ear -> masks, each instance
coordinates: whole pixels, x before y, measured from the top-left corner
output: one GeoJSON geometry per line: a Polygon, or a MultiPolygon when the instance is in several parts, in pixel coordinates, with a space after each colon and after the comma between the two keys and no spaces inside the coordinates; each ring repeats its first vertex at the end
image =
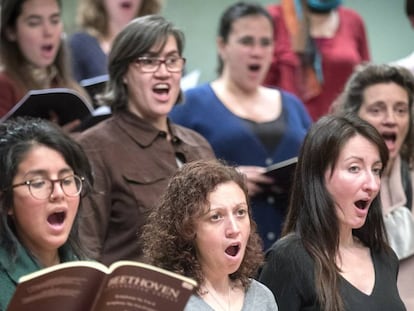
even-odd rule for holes
{"type": "Polygon", "coordinates": [[[11,208],[8,208],[7,214],[10,216],[13,216],[14,214],[14,212],[13,207],[9,207],[11,208]]]}
{"type": "Polygon", "coordinates": [[[217,37],[216,42],[217,47],[218,51],[220,57],[223,58],[223,55],[226,44],[226,41],[225,43],[223,37],[217,37]]]}
{"type": "Polygon", "coordinates": [[[5,32],[6,36],[9,41],[13,42],[17,40],[17,38],[15,30],[9,27],[5,30],[5,32]]]}

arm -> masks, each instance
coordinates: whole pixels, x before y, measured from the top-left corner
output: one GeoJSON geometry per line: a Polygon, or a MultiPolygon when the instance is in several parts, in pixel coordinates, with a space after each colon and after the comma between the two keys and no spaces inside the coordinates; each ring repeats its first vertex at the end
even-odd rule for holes
{"type": "Polygon", "coordinates": [[[20,93],[11,79],[7,77],[3,72],[1,75],[0,73],[0,95],[1,93],[0,100],[0,117],[4,116],[21,98],[25,94],[20,94],[20,93]]]}
{"type": "Polygon", "coordinates": [[[103,151],[96,147],[93,147],[93,143],[86,141],[79,141],[83,146],[86,153],[91,163],[94,175],[94,188],[93,193],[82,199],[82,212],[79,226],[80,236],[83,243],[90,253],[91,259],[99,260],[107,230],[108,225],[110,220],[111,204],[110,196],[105,194],[110,193],[110,185],[109,178],[106,173],[108,171],[105,167],[104,161],[102,157],[103,151]]]}

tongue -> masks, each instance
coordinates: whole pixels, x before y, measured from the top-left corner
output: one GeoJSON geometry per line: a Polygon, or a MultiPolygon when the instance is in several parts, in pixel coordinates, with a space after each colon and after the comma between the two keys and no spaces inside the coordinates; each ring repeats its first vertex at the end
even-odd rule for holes
{"type": "Polygon", "coordinates": [[[51,215],[47,218],[47,221],[52,225],[60,225],[64,220],[64,214],[63,212],[61,213],[55,213],[51,215]]]}
{"type": "Polygon", "coordinates": [[[395,146],[395,141],[390,139],[386,139],[384,140],[386,145],[389,150],[394,150],[395,146]]]}
{"type": "Polygon", "coordinates": [[[235,246],[232,246],[228,247],[225,251],[228,255],[233,256],[235,256],[237,254],[238,250],[239,249],[235,246]]]}
{"type": "Polygon", "coordinates": [[[154,93],[155,97],[158,101],[165,102],[169,100],[169,93],[168,91],[154,90],[153,95],[154,93]]]}

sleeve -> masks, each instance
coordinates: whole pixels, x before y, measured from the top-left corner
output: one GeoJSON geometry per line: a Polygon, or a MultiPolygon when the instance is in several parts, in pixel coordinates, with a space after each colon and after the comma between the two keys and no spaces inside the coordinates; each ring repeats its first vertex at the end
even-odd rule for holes
{"type": "Polygon", "coordinates": [[[313,266],[309,266],[305,260],[303,255],[304,249],[300,250],[293,245],[283,244],[278,242],[266,253],[266,262],[259,276],[259,281],[266,285],[274,294],[279,310],[283,311],[287,310],[291,311],[300,310],[306,305],[314,305],[314,285],[312,280],[313,270],[313,266]]]}
{"type": "Polygon", "coordinates": [[[370,54],[366,29],[364,22],[362,18],[362,17],[355,13],[356,15],[356,21],[354,24],[356,28],[354,33],[358,35],[358,51],[362,61],[364,62],[366,61],[370,61],[371,57],[370,58],[370,54]]]}
{"type": "Polygon", "coordinates": [[[92,193],[82,199],[82,213],[80,218],[79,227],[80,236],[84,246],[85,246],[91,259],[99,260],[107,230],[108,225],[110,220],[111,206],[110,196],[106,195],[106,193],[110,193],[110,185],[109,178],[107,174],[108,169],[105,166],[103,157],[104,151],[94,146],[93,141],[92,143],[87,140],[80,139],[79,141],[88,157],[91,163],[94,176],[94,189],[92,193]]]}
{"type": "Polygon", "coordinates": [[[76,81],[78,81],[82,80],[83,75],[82,71],[82,67],[81,54],[83,50],[79,37],[80,36],[76,33],[71,36],[69,40],[69,44],[71,56],[72,74],[76,81]]]}
{"type": "Polygon", "coordinates": [[[10,79],[3,75],[0,75],[0,95],[1,93],[0,100],[0,117],[4,116],[18,101],[20,96],[16,93],[18,93],[15,87],[10,79]]]}

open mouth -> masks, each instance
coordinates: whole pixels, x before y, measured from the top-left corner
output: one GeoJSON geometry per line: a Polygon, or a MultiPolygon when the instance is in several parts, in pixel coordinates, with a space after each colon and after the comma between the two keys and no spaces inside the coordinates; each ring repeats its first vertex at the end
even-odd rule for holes
{"type": "Polygon", "coordinates": [[[388,141],[394,143],[395,143],[396,139],[397,139],[397,135],[394,133],[383,133],[382,135],[383,139],[387,142],[388,141]]]}
{"type": "Polygon", "coordinates": [[[249,65],[248,68],[250,71],[255,72],[259,71],[261,67],[261,66],[257,64],[252,64],[254,65],[249,65]]]}
{"type": "Polygon", "coordinates": [[[61,225],[64,221],[66,217],[66,212],[55,212],[57,213],[52,213],[52,214],[48,216],[47,221],[49,224],[54,225],[61,225]]]}
{"type": "Polygon", "coordinates": [[[41,48],[43,51],[48,52],[52,51],[53,47],[53,45],[51,44],[46,44],[48,45],[43,45],[41,48]]]}
{"type": "Polygon", "coordinates": [[[130,9],[132,6],[133,5],[129,2],[121,2],[120,5],[121,8],[124,9],[130,9]]]}
{"type": "Polygon", "coordinates": [[[169,92],[169,86],[166,84],[158,84],[153,87],[153,91],[158,94],[168,94],[169,92]]]}
{"type": "Polygon", "coordinates": [[[240,245],[238,244],[234,244],[236,245],[232,245],[226,248],[225,253],[233,257],[237,255],[240,249],[240,245]]]}
{"type": "Polygon", "coordinates": [[[367,208],[368,206],[368,201],[362,200],[357,200],[359,201],[355,202],[355,206],[359,209],[363,210],[367,208]]]}

